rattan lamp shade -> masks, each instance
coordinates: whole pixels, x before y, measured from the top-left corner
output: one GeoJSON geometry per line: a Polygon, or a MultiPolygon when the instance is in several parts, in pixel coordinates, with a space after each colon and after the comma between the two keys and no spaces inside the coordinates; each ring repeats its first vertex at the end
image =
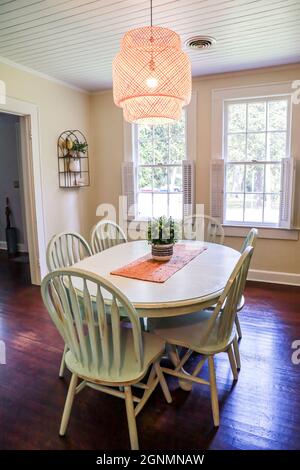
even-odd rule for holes
{"type": "Polygon", "coordinates": [[[128,31],[124,36],[121,45],[121,51],[115,58],[113,62],[113,83],[114,101],[116,105],[123,108],[123,114],[126,121],[137,123],[167,123],[180,119],[182,107],[189,103],[191,96],[191,67],[189,58],[181,49],[180,37],[174,32],[166,28],[154,26],[149,26],[128,31]]]}

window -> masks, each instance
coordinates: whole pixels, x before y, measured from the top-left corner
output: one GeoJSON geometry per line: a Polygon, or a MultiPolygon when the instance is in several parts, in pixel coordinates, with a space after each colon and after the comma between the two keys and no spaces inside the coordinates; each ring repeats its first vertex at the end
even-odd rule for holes
{"type": "Polygon", "coordinates": [[[183,170],[182,163],[186,158],[186,113],[183,111],[181,120],[173,124],[165,125],[135,125],[135,140],[137,175],[137,214],[138,218],[158,217],[162,215],[171,216],[178,219],[182,216],[183,194],[183,170]]]}
{"type": "Polygon", "coordinates": [[[223,149],[225,178],[224,185],[224,223],[242,224],[252,224],[268,226],[279,226],[280,208],[282,188],[282,159],[289,157],[290,128],[289,127],[290,115],[289,96],[273,97],[233,100],[224,101],[224,134],[223,149]]]}

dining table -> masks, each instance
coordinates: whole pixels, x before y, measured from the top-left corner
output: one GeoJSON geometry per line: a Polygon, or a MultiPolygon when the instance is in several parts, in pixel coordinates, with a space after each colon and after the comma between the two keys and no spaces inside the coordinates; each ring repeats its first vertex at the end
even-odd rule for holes
{"type": "MultiPolygon", "coordinates": [[[[199,255],[195,257],[164,282],[152,282],[115,275],[111,273],[151,253],[151,247],[146,240],[139,240],[119,244],[86,258],[73,265],[72,268],[83,270],[89,273],[98,275],[109,281],[126,295],[135,308],[147,330],[147,318],[174,316],[193,313],[212,306],[216,304],[240,256],[240,252],[229,247],[215,243],[185,240],[179,243],[201,251],[199,255]]],[[[178,358],[175,346],[168,345],[167,353],[171,361],[176,365],[178,358]]],[[[179,386],[184,390],[189,392],[192,388],[192,382],[179,379],[179,386]]],[[[111,300],[111,294],[104,290],[103,295],[105,303],[109,304],[111,300]]],[[[92,289],[96,287],[93,283],[90,287],[93,296],[92,289]]],[[[182,367],[182,373],[189,374],[182,367]]],[[[74,284],[76,288],[76,278],[74,284]]]]}
{"type": "Polygon", "coordinates": [[[135,308],[139,317],[143,318],[166,317],[192,313],[210,307],[215,304],[220,296],[233,269],[240,256],[239,252],[229,247],[220,244],[198,241],[181,241],[180,244],[192,244],[192,248],[205,247],[206,249],[176,272],[164,282],[151,282],[110,274],[115,270],[129,264],[146,255],[151,253],[151,247],[146,240],[140,240],[119,244],[84,259],[71,267],[101,276],[109,281],[126,295],[135,308]]]}

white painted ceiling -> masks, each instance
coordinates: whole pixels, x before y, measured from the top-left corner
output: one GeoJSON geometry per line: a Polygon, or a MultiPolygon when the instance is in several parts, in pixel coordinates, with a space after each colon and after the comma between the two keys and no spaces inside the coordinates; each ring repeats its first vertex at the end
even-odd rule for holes
{"type": "MultiPolygon", "coordinates": [[[[0,0],[0,56],[22,65],[90,91],[94,91],[111,87],[111,73],[112,59],[118,51],[122,36],[128,29],[149,25],[149,0],[0,0]]],[[[182,41],[193,35],[212,35],[218,42],[208,51],[188,51],[192,61],[193,76],[296,62],[300,61],[300,0],[153,0],[153,24],[172,28],[181,35],[182,41]]]]}

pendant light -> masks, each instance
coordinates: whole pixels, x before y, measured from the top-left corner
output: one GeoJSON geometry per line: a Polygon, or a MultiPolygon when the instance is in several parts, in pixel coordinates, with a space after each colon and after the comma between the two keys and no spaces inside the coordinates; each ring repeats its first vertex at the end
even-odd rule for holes
{"type": "Polygon", "coordinates": [[[191,94],[191,66],[189,57],[181,49],[181,41],[179,35],[170,29],[152,25],[152,0],[150,3],[151,19],[151,25],[131,30],[124,34],[121,44],[121,50],[113,60],[113,91],[115,104],[123,109],[123,115],[125,120],[132,123],[159,124],[166,124],[180,119],[182,108],[190,102],[191,94]]]}

